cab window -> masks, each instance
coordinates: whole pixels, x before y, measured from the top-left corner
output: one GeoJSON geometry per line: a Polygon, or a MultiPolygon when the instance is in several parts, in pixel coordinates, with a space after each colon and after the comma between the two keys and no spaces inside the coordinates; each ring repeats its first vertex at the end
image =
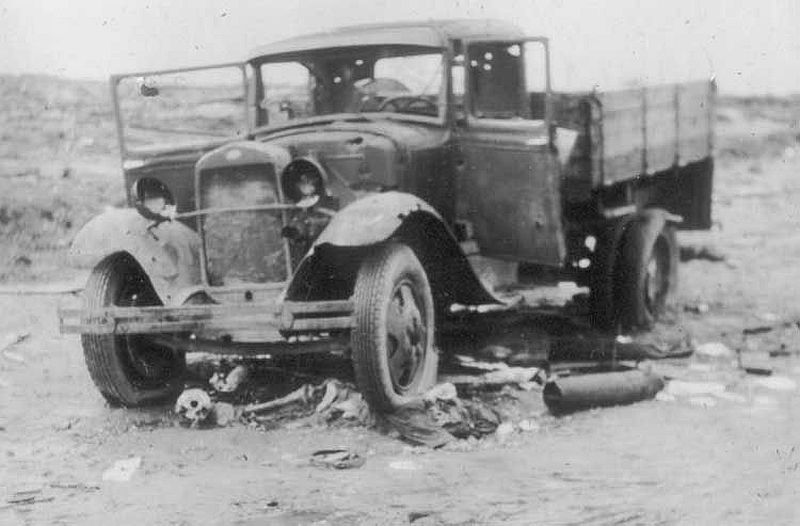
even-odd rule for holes
{"type": "Polygon", "coordinates": [[[539,120],[544,119],[544,101],[547,83],[546,54],[544,46],[541,42],[511,43],[507,42],[488,42],[469,45],[465,66],[469,69],[469,87],[471,94],[471,112],[475,117],[483,119],[516,119],[539,120]]]}

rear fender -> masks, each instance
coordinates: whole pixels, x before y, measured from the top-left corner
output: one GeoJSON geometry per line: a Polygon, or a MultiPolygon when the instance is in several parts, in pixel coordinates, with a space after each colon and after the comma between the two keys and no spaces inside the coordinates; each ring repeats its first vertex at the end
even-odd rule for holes
{"type": "Polygon", "coordinates": [[[154,227],[154,222],[145,218],[133,209],[111,209],[93,218],[76,235],[70,249],[70,264],[82,268],[93,268],[103,260],[113,254],[128,253],[135,259],[149,278],[157,294],[165,305],[180,305],[185,298],[181,291],[194,290],[201,284],[200,263],[200,239],[196,232],[178,221],[165,221],[154,227]]]}
{"type": "Polygon", "coordinates": [[[353,203],[336,214],[298,267],[286,294],[287,299],[295,301],[321,300],[346,298],[351,294],[361,262],[374,246],[392,240],[403,242],[412,248],[425,269],[429,279],[437,306],[441,307],[456,303],[471,305],[501,302],[478,279],[457,241],[435,209],[421,199],[409,194],[398,192],[387,192],[367,197],[353,203]]]}

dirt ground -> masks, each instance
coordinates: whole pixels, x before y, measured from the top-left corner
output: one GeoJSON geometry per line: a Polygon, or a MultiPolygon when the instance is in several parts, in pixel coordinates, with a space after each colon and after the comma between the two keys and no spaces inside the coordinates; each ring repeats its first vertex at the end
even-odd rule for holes
{"type": "MultiPolygon", "coordinates": [[[[25,106],[17,104],[20,116],[2,138],[0,222],[3,248],[0,334],[29,333],[30,337],[0,352],[0,524],[107,524],[112,517],[116,524],[691,524],[795,524],[800,522],[800,333],[800,233],[800,178],[800,100],[725,99],[720,109],[714,213],[717,226],[710,232],[680,234],[685,254],[678,297],[667,319],[648,337],[663,341],[687,335],[698,343],[719,342],[741,351],[744,364],[772,369],[771,377],[743,373],[733,358],[702,355],[652,365],[656,371],[709,388],[704,392],[683,393],[677,380],[656,400],[557,418],[547,414],[539,392],[508,388],[499,395],[513,411],[515,431],[434,451],[415,448],[367,426],[327,426],[306,420],[290,421],[269,431],[239,424],[227,428],[193,429],[178,426],[170,408],[131,410],[109,408],[93,386],[85,367],[78,337],[58,334],[56,308],[76,300],[72,295],[19,295],[13,290],[22,280],[36,285],[80,277],[63,267],[63,252],[74,230],[91,214],[121,199],[120,176],[101,126],[92,127],[85,107],[72,124],[53,118],[53,141],[20,145],[25,106]],[[338,446],[352,448],[367,459],[362,468],[329,471],[309,464],[313,451],[338,446]],[[102,474],[118,460],[140,456],[142,463],[127,482],[103,481],[102,474]],[[76,147],[57,147],[61,128],[76,147]],[[743,335],[743,329],[759,327],[758,334],[743,335]],[[519,430],[520,418],[531,424],[519,430]]],[[[65,91],[56,80],[35,78],[26,87],[60,109],[65,91]]],[[[20,78],[0,82],[5,91],[19,94],[20,78]]]]}

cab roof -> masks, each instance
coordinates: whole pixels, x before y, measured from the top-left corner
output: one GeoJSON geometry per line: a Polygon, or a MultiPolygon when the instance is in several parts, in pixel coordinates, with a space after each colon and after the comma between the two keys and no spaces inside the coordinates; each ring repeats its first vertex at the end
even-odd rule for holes
{"type": "Polygon", "coordinates": [[[404,22],[385,24],[370,24],[342,27],[323,32],[295,37],[258,47],[251,52],[251,58],[272,55],[281,55],[321,49],[379,45],[401,45],[446,48],[450,41],[459,39],[510,40],[525,38],[525,34],[515,25],[504,21],[488,19],[478,20],[468,19],[458,20],[439,20],[404,22]]]}

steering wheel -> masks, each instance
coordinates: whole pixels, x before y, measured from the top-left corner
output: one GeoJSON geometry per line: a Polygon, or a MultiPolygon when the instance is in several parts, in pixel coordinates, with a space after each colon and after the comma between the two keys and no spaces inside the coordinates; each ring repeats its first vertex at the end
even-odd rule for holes
{"type": "Polygon", "coordinates": [[[410,109],[413,105],[421,103],[426,108],[420,108],[415,110],[414,113],[431,114],[438,114],[438,106],[430,100],[420,96],[406,95],[399,95],[401,96],[390,97],[385,100],[378,106],[377,111],[390,111],[399,112],[410,109]],[[388,110],[389,106],[393,106],[395,110],[388,110]],[[431,110],[430,112],[424,110],[431,110]]]}

